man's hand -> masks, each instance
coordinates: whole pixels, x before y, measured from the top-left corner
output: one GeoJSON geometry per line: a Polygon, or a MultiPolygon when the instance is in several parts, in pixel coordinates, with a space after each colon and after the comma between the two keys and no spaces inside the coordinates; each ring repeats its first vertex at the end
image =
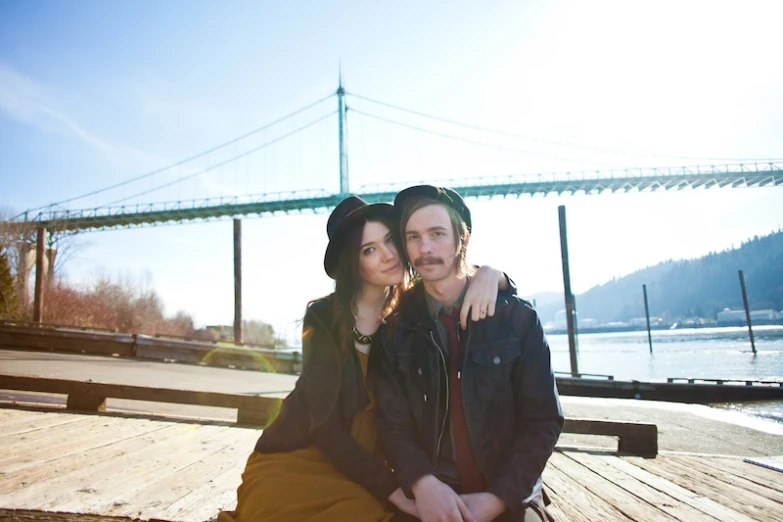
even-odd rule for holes
{"type": "Polygon", "coordinates": [[[474,323],[489,316],[493,316],[495,312],[495,305],[499,289],[505,289],[507,283],[504,273],[485,265],[479,268],[472,278],[462,304],[460,315],[460,322],[463,329],[467,328],[468,316],[469,312],[474,323]]]}
{"type": "Polygon", "coordinates": [[[415,517],[419,518],[415,500],[406,497],[401,488],[397,488],[387,499],[392,503],[401,511],[415,517]]]}
{"type": "Polygon", "coordinates": [[[432,475],[426,475],[418,480],[412,487],[415,498],[419,517],[422,522],[476,522],[476,520],[460,497],[455,491],[432,475]]]}
{"type": "Polygon", "coordinates": [[[461,495],[461,498],[474,516],[477,522],[491,522],[501,515],[506,509],[505,503],[492,493],[477,493],[473,494],[461,495]]]}

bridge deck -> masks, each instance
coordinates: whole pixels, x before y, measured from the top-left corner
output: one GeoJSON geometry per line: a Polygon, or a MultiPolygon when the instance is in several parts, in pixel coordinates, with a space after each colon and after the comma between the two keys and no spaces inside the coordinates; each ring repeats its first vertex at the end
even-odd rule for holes
{"type": "MultiPolygon", "coordinates": [[[[774,162],[745,164],[648,168],[514,176],[490,177],[456,180],[444,180],[435,184],[451,186],[466,198],[486,199],[552,194],[593,194],[647,191],[665,191],[730,187],[777,187],[783,185],[783,165],[774,162]]],[[[39,226],[50,230],[69,231],[128,227],[207,219],[216,219],[252,215],[263,216],[321,210],[333,208],[345,195],[329,194],[324,190],[316,189],[267,194],[139,204],[72,210],[53,209],[15,222],[20,231],[30,232],[29,227],[39,226]]],[[[360,193],[369,202],[390,202],[405,185],[391,184],[371,188],[360,193]]]]}
{"type": "MultiPolygon", "coordinates": [[[[167,421],[139,418],[24,410],[9,408],[0,410],[0,520],[75,520],[103,522],[108,516],[179,521],[209,520],[220,508],[232,508],[245,460],[258,435],[257,430],[218,424],[167,421]]],[[[652,459],[622,456],[610,452],[582,451],[562,447],[554,454],[544,476],[554,504],[552,509],[558,520],[585,521],[646,521],[650,520],[713,521],[783,520],[783,475],[776,471],[744,462],[742,458],[666,453],[652,459]]]]}

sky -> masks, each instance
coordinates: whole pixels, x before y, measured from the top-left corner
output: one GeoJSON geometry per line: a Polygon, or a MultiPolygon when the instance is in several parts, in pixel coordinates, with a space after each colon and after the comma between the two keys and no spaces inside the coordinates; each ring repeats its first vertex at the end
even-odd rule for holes
{"type": "MultiPolygon", "coordinates": [[[[783,4],[774,0],[745,2],[501,1],[486,4],[464,1],[417,3],[231,1],[78,1],[4,0],[0,2],[0,206],[8,216],[55,203],[62,209],[89,209],[103,206],[307,191],[319,194],[339,193],[336,87],[340,68],[348,95],[347,139],[350,191],[371,192],[391,183],[457,185],[470,180],[606,169],[761,162],[783,158],[783,67],[778,36],[783,4]],[[226,146],[110,191],[102,189],[177,163],[228,142],[226,146]],[[417,112],[499,132],[489,132],[423,117],[417,112]],[[309,105],[283,122],[234,140],[309,105]]],[[[779,229],[783,223],[783,187],[541,197],[468,202],[474,216],[469,261],[502,269],[515,280],[523,296],[562,290],[557,207],[566,205],[572,282],[575,293],[665,260],[697,257],[779,229]]],[[[86,285],[102,274],[150,284],[160,293],[168,314],[186,310],[200,326],[233,322],[232,223],[228,220],[84,233],[71,238],[73,252],[61,275],[74,284],[86,285]]],[[[243,219],[243,316],[272,324],[278,333],[295,344],[307,301],[329,293],[334,286],[323,270],[326,212],[243,219]]]]}

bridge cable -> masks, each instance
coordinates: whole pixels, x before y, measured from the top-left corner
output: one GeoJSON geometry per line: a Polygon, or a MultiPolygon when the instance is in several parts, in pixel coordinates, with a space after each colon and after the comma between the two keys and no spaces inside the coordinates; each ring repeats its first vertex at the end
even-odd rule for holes
{"type": "Polygon", "coordinates": [[[586,160],[572,159],[565,159],[555,156],[531,152],[525,150],[484,142],[440,132],[425,128],[369,113],[351,107],[350,111],[370,118],[422,132],[448,139],[459,141],[476,145],[520,154],[535,157],[573,162],[599,166],[603,167],[610,166],[618,166],[605,162],[595,162],[586,160]]]}
{"type": "Polygon", "coordinates": [[[705,160],[739,162],[748,161],[758,162],[775,161],[781,161],[783,158],[722,158],[689,156],[663,155],[651,153],[638,153],[597,147],[586,145],[579,145],[533,137],[470,124],[417,111],[359,95],[348,91],[346,94],[365,101],[418,116],[466,128],[499,135],[557,146],[589,150],[596,152],[634,156],[651,157],[669,159],[705,160]]]}
{"type": "Polygon", "coordinates": [[[107,208],[113,205],[162,189],[204,173],[244,157],[265,148],[308,128],[338,113],[337,109],[289,132],[235,156],[222,161],[193,173],[181,177],[166,183],[130,196],[124,197],[106,204],[97,208],[107,208]]]}
{"type": "Polygon", "coordinates": [[[31,212],[56,206],[102,193],[146,178],[162,172],[182,165],[193,160],[207,155],[220,149],[233,144],[278,124],[311,108],[318,105],[336,95],[331,94],[323,98],[260,127],[250,131],[241,136],[211,148],[207,150],[172,164],[107,187],[82,195],[32,209],[29,209],[25,212],[31,212]]]}

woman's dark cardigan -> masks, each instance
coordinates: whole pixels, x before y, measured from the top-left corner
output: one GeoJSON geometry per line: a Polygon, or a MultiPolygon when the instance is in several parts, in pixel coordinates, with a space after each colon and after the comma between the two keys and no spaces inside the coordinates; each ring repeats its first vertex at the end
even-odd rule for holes
{"type": "MultiPolygon", "coordinates": [[[[265,428],[254,449],[262,453],[286,452],[314,445],[348,478],[360,484],[381,501],[385,501],[398,486],[397,478],[385,463],[365,450],[350,434],[353,417],[368,405],[370,400],[364,381],[358,357],[353,346],[346,350],[340,349],[334,327],[332,300],[328,297],[314,302],[308,307],[304,318],[302,342],[303,369],[294,389],[283,402],[279,413],[270,426],[265,428]]],[[[371,350],[369,365],[374,363],[376,350],[371,350]]]]}

